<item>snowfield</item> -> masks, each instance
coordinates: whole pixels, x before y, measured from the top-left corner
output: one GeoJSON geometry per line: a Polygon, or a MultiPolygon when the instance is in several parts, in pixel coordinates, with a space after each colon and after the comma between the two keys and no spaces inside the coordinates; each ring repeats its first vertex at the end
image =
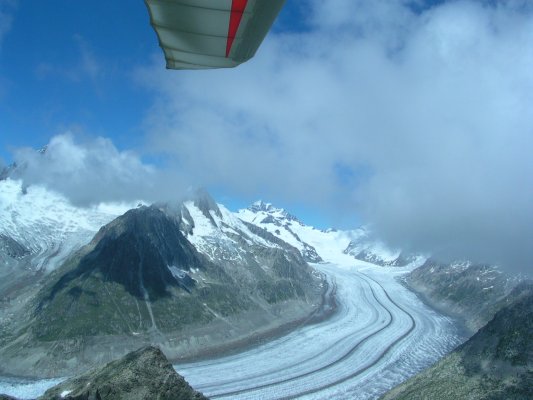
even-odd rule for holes
{"type": "Polygon", "coordinates": [[[324,272],[337,287],[338,312],[333,318],[315,325],[304,326],[286,336],[240,354],[213,360],[175,366],[176,370],[181,374],[198,390],[213,399],[373,399],[433,363],[464,340],[451,320],[429,309],[412,293],[403,287],[395,278],[407,272],[406,269],[375,267],[368,263],[351,261],[351,266],[332,264],[321,264],[313,266],[324,272]]]}
{"type": "Polygon", "coordinates": [[[44,269],[50,271],[62,264],[73,252],[89,242],[97,231],[103,226],[128,210],[135,207],[135,204],[104,203],[86,208],[74,206],[63,196],[40,186],[32,186],[24,188],[22,181],[9,179],[0,181],[0,235],[5,235],[13,239],[30,251],[32,255],[32,268],[36,270],[44,269]]]}

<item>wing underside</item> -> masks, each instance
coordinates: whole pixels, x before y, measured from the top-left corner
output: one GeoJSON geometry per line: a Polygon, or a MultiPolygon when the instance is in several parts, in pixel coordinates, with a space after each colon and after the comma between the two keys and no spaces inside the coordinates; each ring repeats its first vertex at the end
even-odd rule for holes
{"type": "Polygon", "coordinates": [[[253,57],[270,28],[286,0],[145,0],[150,16],[150,21],[156,32],[167,62],[167,68],[176,69],[196,69],[234,67],[248,60],[253,57]]]}

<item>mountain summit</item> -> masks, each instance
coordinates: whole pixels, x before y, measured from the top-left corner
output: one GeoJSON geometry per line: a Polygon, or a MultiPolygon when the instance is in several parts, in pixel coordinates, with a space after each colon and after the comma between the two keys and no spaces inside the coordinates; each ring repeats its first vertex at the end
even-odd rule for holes
{"type": "Polygon", "coordinates": [[[258,200],[250,205],[247,209],[257,214],[265,213],[270,216],[272,221],[279,221],[281,224],[281,220],[292,221],[298,222],[303,225],[296,217],[289,213],[283,208],[277,208],[272,205],[272,203],[266,203],[261,200],[258,200]]]}
{"type": "Polygon", "coordinates": [[[309,228],[313,230],[311,227],[307,227],[295,217],[283,209],[274,207],[271,203],[266,203],[260,200],[255,202],[246,209],[239,210],[238,215],[240,219],[249,223],[262,227],[267,231],[298,249],[307,262],[318,262],[322,261],[315,248],[301,239],[295,229],[297,230],[309,228]]]}

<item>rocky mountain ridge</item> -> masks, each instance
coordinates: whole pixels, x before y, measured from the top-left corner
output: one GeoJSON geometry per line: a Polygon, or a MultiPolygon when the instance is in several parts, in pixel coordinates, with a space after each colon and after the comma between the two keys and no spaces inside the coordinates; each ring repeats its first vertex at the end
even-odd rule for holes
{"type": "Polygon", "coordinates": [[[405,279],[406,285],[422,296],[434,307],[446,313],[463,320],[468,330],[473,334],[491,320],[495,313],[505,305],[505,299],[520,282],[520,277],[508,275],[495,266],[471,263],[466,261],[457,261],[449,263],[442,263],[429,258],[424,264],[410,273],[405,279]]]}
{"type": "Polygon", "coordinates": [[[321,262],[327,256],[331,256],[331,254],[322,253],[318,248],[327,251],[325,247],[333,248],[354,259],[382,266],[404,266],[409,265],[413,268],[422,264],[426,260],[427,256],[403,253],[399,250],[390,249],[382,242],[375,238],[369,230],[363,227],[357,229],[344,231],[334,229],[320,230],[305,224],[282,208],[278,208],[271,204],[261,201],[257,201],[247,208],[238,211],[237,216],[242,220],[260,227],[286,242],[297,248],[308,262],[321,262]],[[326,242],[329,246],[323,246],[326,242]]]}
{"type": "MultiPolygon", "coordinates": [[[[75,400],[150,400],[154,399],[167,400],[203,400],[208,399],[192,388],[174,369],[161,350],[157,347],[149,346],[132,352],[117,360],[113,361],[106,365],[90,371],[80,376],[71,378],[47,390],[38,400],[58,400],[62,399],[75,400]]],[[[0,399],[18,400],[12,397],[0,394],[0,399]]]]}
{"type": "MultiPolygon", "coordinates": [[[[253,334],[261,334],[305,318],[320,307],[326,284],[322,276],[308,266],[298,250],[267,232],[240,220],[203,191],[184,202],[132,209],[101,228],[90,242],[72,255],[59,267],[42,277],[35,294],[30,291],[5,305],[4,313],[17,318],[6,318],[0,336],[0,356],[10,362],[0,367],[3,373],[10,373],[54,376],[102,363],[144,343],[158,343],[170,357],[186,357],[228,346],[253,334]]],[[[11,244],[10,250],[19,248],[11,244]]]]}
{"type": "Polygon", "coordinates": [[[467,341],[432,367],[395,388],[381,399],[386,400],[413,400],[422,399],[451,400],[467,398],[474,400],[480,399],[491,400],[505,399],[524,400],[533,398],[533,282],[522,282],[504,300],[505,304],[486,325],[467,341]]]}

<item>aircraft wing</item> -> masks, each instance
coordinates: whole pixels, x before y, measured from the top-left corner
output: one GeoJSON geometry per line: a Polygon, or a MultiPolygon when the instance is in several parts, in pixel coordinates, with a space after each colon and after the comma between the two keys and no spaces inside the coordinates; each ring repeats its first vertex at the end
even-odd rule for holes
{"type": "Polygon", "coordinates": [[[156,32],[169,69],[190,69],[223,68],[234,67],[252,58],[266,35],[286,0],[145,0],[149,13],[151,23],[156,32]]]}

